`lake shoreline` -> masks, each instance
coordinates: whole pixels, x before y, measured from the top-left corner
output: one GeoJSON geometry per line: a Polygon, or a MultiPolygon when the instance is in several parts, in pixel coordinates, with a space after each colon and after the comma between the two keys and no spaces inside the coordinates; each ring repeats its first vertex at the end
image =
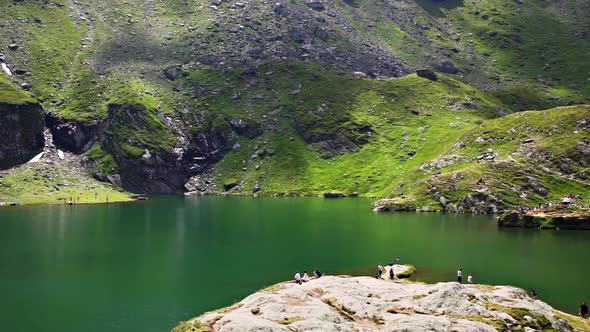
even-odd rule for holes
{"type": "Polygon", "coordinates": [[[543,229],[554,230],[564,229],[573,230],[590,230],[590,209],[585,209],[565,206],[563,207],[558,207],[546,210],[520,211],[509,211],[498,217],[497,222],[499,227],[511,228],[510,227],[543,229]]]}

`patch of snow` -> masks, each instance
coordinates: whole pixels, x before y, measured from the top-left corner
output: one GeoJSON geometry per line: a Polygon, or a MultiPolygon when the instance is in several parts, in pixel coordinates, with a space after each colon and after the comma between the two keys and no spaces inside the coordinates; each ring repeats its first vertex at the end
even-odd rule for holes
{"type": "Polygon", "coordinates": [[[30,160],[28,163],[35,163],[39,162],[44,155],[45,152],[42,152],[40,153],[30,160]]]}
{"type": "Polygon", "coordinates": [[[12,76],[12,73],[8,67],[5,63],[1,63],[0,66],[3,70],[8,76],[12,76]]]}

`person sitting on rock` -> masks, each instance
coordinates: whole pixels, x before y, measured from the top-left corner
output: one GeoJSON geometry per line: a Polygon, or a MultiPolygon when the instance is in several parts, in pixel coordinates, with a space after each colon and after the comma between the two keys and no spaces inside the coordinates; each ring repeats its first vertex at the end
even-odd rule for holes
{"type": "Polygon", "coordinates": [[[473,277],[470,273],[467,280],[468,284],[473,284],[473,277]]]}
{"type": "Polygon", "coordinates": [[[304,271],[304,276],[303,274],[302,281],[305,282],[306,282],[310,280],[310,278],[307,272],[308,271],[304,271]]]}
{"type": "Polygon", "coordinates": [[[294,279],[295,283],[297,283],[301,285],[302,283],[302,281],[301,276],[299,272],[296,272],[295,277],[294,275],[294,279]]]}
{"type": "Polygon", "coordinates": [[[587,318],[588,316],[588,305],[587,307],[585,300],[580,306],[579,315],[584,318],[587,318]]]}
{"type": "Polygon", "coordinates": [[[320,278],[322,275],[321,271],[317,268],[315,268],[313,272],[313,273],[315,277],[316,278],[320,278]]]}
{"type": "Polygon", "coordinates": [[[530,297],[534,299],[537,299],[537,295],[538,297],[537,293],[534,288],[531,288],[530,291],[530,297]]]}

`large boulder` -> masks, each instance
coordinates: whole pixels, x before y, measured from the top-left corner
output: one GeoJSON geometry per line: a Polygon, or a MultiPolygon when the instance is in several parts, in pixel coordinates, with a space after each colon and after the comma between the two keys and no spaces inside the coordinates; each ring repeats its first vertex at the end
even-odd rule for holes
{"type": "Polygon", "coordinates": [[[450,74],[457,74],[458,72],[458,70],[456,66],[453,62],[449,61],[444,61],[437,66],[437,70],[443,73],[450,74]]]}
{"type": "Polygon", "coordinates": [[[435,72],[430,69],[423,69],[417,71],[417,75],[420,77],[425,78],[431,81],[437,81],[438,79],[438,77],[435,72]]]}

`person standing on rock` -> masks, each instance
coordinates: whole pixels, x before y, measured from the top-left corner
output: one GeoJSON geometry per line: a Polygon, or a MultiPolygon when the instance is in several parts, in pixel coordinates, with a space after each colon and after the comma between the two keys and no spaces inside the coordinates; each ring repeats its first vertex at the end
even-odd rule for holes
{"type": "Polygon", "coordinates": [[[584,318],[587,318],[588,316],[588,305],[587,307],[585,300],[580,306],[579,315],[584,318]]]}
{"type": "Polygon", "coordinates": [[[301,276],[299,272],[296,272],[295,276],[294,277],[294,281],[299,284],[300,284],[301,286],[302,282],[301,276]]]}
{"type": "Polygon", "coordinates": [[[378,273],[380,277],[383,273],[383,266],[380,264],[378,264],[378,273]]]}
{"type": "Polygon", "coordinates": [[[467,280],[468,284],[473,284],[473,277],[470,273],[467,280]]]}
{"type": "Polygon", "coordinates": [[[394,272],[393,266],[391,266],[389,270],[389,276],[391,280],[394,280],[395,277],[394,272]]]}
{"type": "Polygon", "coordinates": [[[460,268],[457,272],[457,281],[460,283],[462,283],[462,268],[460,268]]]}

